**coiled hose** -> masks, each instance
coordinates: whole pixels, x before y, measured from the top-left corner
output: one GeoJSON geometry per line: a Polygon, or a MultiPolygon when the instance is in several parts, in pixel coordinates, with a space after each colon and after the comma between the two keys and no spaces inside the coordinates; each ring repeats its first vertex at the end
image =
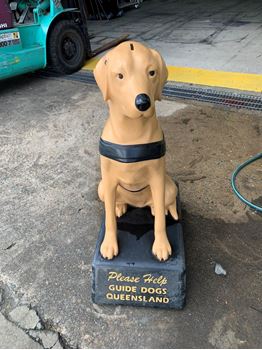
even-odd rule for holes
{"type": "Polygon", "coordinates": [[[236,178],[242,169],[254,162],[262,158],[262,153],[260,153],[249,159],[243,163],[239,165],[233,173],[231,179],[231,185],[233,190],[236,195],[240,200],[251,208],[259,212],[262,212],[262,207],[258,206],[253,203],[249,201],[241,195],[236,186],[236,178]]]}

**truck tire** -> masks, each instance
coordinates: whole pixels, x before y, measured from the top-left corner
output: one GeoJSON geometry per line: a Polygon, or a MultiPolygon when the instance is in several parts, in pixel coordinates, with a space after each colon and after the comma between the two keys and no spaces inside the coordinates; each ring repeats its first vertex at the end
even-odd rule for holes
{"type": "Polygon", "coordinates": [[[84,64],[86,58],[85,41],[84,35],[78,25],[72,21],[68,20],[61,20],[52,28],[49,37],[47,51],[48,49],[48,64],[51,69],[57,73],[62,74],[70,74],[80,69],[84,64]]]}

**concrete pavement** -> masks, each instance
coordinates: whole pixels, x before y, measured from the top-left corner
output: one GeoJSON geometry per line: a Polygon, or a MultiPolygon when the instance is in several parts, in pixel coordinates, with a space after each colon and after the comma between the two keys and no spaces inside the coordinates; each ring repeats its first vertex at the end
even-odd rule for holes
{"type": "MultiPolygon", "coordinates": [[[[117,348],[152,348],[206,347],[253,348],[261,347],[262,273],[261,267],[262,245],[261,236],[262,218],[244,207],[231,193],[229,178],[234,168],[241,162],[260,151],[262,124],[261,113],[231,110],[204,105],[165,100],[158,104],[158,111],[167,142],[167,168],[180,184],[185,234],[188,280],[187,305],[183,312],[125,307],[107,307],[94,305],[91,301],[91,263],[103,208],[97,197],[97,187],[100,176],[98,150],[98,139],[107,114],[106,106],[97,87],[61,79],[43,79],[32,76],[24,76],[4,82],[0,88],[0,179],[1,195],[0,200],[1,216],[0,239],[0,274],[2,297],[0,308],[2,315],[1,322],[7,323],[18,306],[26,306],[27,310],[34,310],[40,321],[40,335],[36,325],[29,323],[33,329],[22,329],[17,318],[11,322],[24,334],[38,341],[39,346],[43,347],[44,334],[51,331],[53,338],[59,339],[58,347],[117,348]],[[216,275],[214,271],[216,261],[228,272],[226,277],[216,275]]],[[[241,191],[261,205],[261,170],[255,165],[241,176],[241,191]]],[[[17,347],[32,347],[21,333],[21,337],[17,337],[17,347]]],[[[0,347],[8,344],[5,339],[1,338],[0,347]]]]}
{"type": "Polygon", "coordinates": [[[94,48],[106,42],[111,38],[116,38],[123,34],[130,34],[131,39],[143,42],[160,51],[169,66],[191,67],[223,71],[262,74],[262,29],[261,25],[262,19],[262,3],[258,0],[245,1],[241,0],[226,0],[216,1],[204,0],[194,1],[152,0],[143,2],[140,8],[127,11],[122,17],[107,21],[89,21],[89,31],[96,36],[91,42],[94,48]]]}
{"type": "MultiPolygon", "coordinates": [[[[158,50],[164,58],[168,66],[168,79],[174,82],[218,87],[262,93],[262,30],[261,26],[262,18],[262,3],[258,0],[247,1],[237,0],[230,0],[214,1],[206,0],[194,1],[153,0],[145,1],[139,9],[126,11],[122,17],[107,21],[94,21],[90,20],[88,24],[90,33],[96,35],[91,41],[92,50],[124,34],[129,34],[130,40],[136,40],[158,50]]],[[[92,69],[96,62],[88,60],[85,69],[92,69]]]]}
{"type": "Polygon", "coordinates": [[[35,348],[37,349],[42,348],[39,344],[34,341],[19,328],[10,322],[0,313],[0,344],[1,348],[15,349],[23,347],[23,348],[28,349],[35,348]]]}

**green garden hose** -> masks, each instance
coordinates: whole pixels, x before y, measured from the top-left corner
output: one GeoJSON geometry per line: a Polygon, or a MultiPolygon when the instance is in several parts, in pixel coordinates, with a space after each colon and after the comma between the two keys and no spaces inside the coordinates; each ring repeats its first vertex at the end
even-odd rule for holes
{"type": "Polygon", "coordinates": [[[233,173],[231,179],[231,185],[235,194],[240,200],[251,208],[259,212],[262,212],[262,207],[260,207],[249,201],[241,195],[236,186],[236,178],[242,169],[254,162],[262,158],[262,153],[260,153],[258,154],[239,165],[233,173]]]}

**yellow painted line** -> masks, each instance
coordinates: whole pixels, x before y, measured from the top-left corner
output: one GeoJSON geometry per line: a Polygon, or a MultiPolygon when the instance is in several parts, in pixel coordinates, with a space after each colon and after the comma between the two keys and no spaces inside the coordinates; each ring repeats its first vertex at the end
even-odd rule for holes
{"type": "Polygon", "coordinates": [[[82,69],[85,70],[89,70],[93,71],[96,65],[99,60],[100,59],[94,58],[90,58],[92,59],[89,59],[83,67],[82,69]]]}
{"type": "MultiPolygon", "coordinates": [[[[232,72],[218,71],[198,68],[184,67],[168,66],[168,80],[178,82],[217,87],[221,87],[241,90],[257,92],[262,92],[262,74],[255,74],[232,72]]],[[[99,59],[95,58],[89,60],[83,68],[85,70],[93,70],[95,66],[99,59]]]]}
{"type": "Polygon", "coordinates": [[[184,67],[180,67],[168,66],[168,80],[179,82],[195,84],[235,89],[258,92],[262,92],[262,74],[253,74],[233,72],[218,71],[203,69],[184,67]]]}

